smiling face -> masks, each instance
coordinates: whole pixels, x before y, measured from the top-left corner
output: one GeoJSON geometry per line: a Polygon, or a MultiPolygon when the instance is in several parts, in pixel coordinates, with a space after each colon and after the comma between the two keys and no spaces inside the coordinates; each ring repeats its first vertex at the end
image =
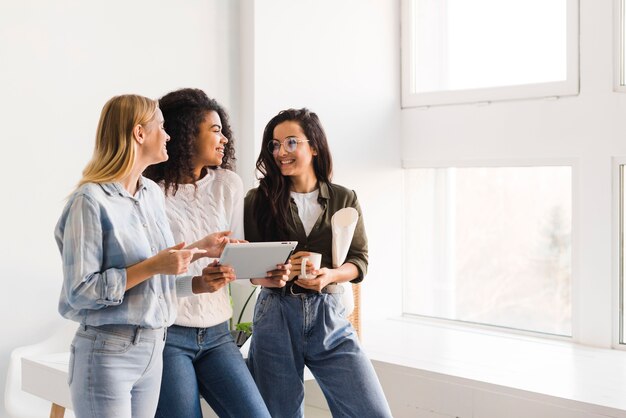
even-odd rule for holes
{"type": "Polygon", "coordinates": [[[283,144],[289,138],[294,138],[299,141],[295,150],[291,152],[287,151],[284,145],[280,146],[277,152],[273,154],[274,159],[280,170],[282,175],[293,177],[306,177],[310,176],[315,177],[313,165],[313,157],[318,153],[310,146],[307,138],[298,122],[288,120],[279,124],[274,128],[273,135],[273,139],[283,144]]]}
{"type": "Polygon", "coordinates": [[[212,166],[221,166],[224,155],[225,144],[229,141],[222,133],[222,123],[219,114],[214,111],[208,111],[199,127],[199,131],[198,136],[195,142],[195,153],[193,161],[194,171],[197,179],[203,167],[212,166]]]}
{"type": "Polygon", "coordinates": [[[166,145],[170,138],[164,128],[164,119],[161,110],[157,108],[151,121],[146,124],[145,128],[143,144],[143,153],[148,164],[153,164],[165,161],[168,159],[168,155],[166,145]]]}

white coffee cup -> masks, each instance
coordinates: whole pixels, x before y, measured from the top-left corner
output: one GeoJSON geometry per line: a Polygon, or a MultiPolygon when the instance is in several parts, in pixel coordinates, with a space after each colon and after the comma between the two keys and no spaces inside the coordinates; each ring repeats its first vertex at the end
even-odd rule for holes
{"type": "Polygon", "coordinates": [[[301,259],[301,272],[298,279],[313,279],[317,276],[310,274],[308,276],[306,272],[307,268],[307,259],[313,264],[313,268],[316,270],[320,269],[321,265],[322,254],[313,252],[310,252],[309,255],[305,256],[301,259]]]}

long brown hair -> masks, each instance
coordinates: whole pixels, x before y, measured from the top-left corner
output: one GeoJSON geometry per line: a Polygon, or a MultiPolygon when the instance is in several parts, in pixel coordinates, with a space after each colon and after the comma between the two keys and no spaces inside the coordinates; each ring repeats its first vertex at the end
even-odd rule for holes
{"type": "Polygon", "coordinates": [[[330,183],[332,176],[332,160],[325,132],[317,115],[305,108],[283,110],[269,121],[264,130],[261,151],[256,163],[256,167],[261,176],[259,185],[253,205],[258,227],[260,231],[267,240],[277,240],[286,239],[287,226],[290,222],[290,196],[292,184],[291,178],[282,175],[272,153],[268,148],[268,143],[274,139],[273,134],[276,126],[286,121],[292,121],[299,124],[308,140],[309,145],[318,153],[313,158],[313,164],[314,172],[318,182],[330,183]]]}

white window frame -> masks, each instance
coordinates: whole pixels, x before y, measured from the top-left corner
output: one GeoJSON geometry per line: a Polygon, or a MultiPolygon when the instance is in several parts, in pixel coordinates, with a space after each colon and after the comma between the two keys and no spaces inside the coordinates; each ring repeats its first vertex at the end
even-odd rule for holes
{"type": "Polygon", "coordinates": [[[401,0],[401,44],[402,48],[401,57],[402,61],[401,65],[402,103],[402,108],[417,107],[423,107],[467,103],[478,103],[509,100],[516,100],[577,95],[579,91],[579,4],[578,0],[567,0],[567,77],[566,81],[486,88],[417,93],[413,93],[412,79],[411,75],[413,65],[415,61],[414,46],[412,42],[413,23],[411,17],[413,15],[415,0],[401,0]]]}
{"type": "Polygon", "coordinates": [[[614,7],[613,11],[614,19],[614,86],[614,92],[626,92],[626,68],[622,69],[623,58],[625,53],[624,36],[626,22],[624,20],[623,15],[624,9],[626,6],[626,0],[614,0],[614,7]]]}
{"type": "MultiPolygon", "coordinates": [[[[571,194],[572,198],[571,265],[571,313],[572,329],[571,336],[566,336],[512,328],[489,324],[472,323],[459,320],[405,313],[402,305],[402,316],[409,321],[415,321],[423,323],[446,324],[457,327],[501,332],[505,334],[511,334],[529,336],[554,340],[578,342],[581,333],[582,319],[579,312],[580,282],[579,284],[580,270],[578,259],[580,254],[578,233],[579,217],[579,210],[577,202],[579,198],[578,187],[578,180],[580,163],[577,159],[569,158],[538,158],[521,160],[513,159],[491,160],[448,160],[436,161],[402,160],[402,169],[463,168],[472,168],[487,167],[491,168],[506,167],[570,166],[572,175],[571,194]]],[[[406,254],[402,253],[402,280],[410,280],[410,266],[406,254]]],[[[405,215],[406,201],[403,201],[402,222],[402,247],[407,248],[407,235],[405,215]]],[[[614,344],[615,348],[621,348],[626,349],[626,345],[614,344]]],[[[626,165],[626,158],[624,158],[622,163],[626,165]]],[[[617,165],[618,174],[619,176],[619,165],[617,165]]],[[[405,183],[402,188],[405,190],[405,183]]]]}
{"type": "Polygon", "coordinates": [[[622,258],[625,234],[623,228],[626,228],[626,217],[622,214],[626,207],[622,207],[623,196],[622,187],[622,173],[621,166],[625,166],[624,171],[624,178],[626,181],[626,157],[614,157],[612,160],[612,190],[613,200],[612,233],[613,237],[612,254],[613,266],[612,271],[613,275],[612,286],[612,296],[613,328],[613,348],[622,350],[626,350],[626,343],[620,343],[623,324],[622,305],[622,289],[626,284],[626,270],[622,258]]]}

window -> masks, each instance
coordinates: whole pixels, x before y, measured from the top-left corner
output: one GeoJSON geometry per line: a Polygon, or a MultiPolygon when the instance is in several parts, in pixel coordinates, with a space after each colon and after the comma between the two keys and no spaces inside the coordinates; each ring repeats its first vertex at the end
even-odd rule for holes
{"type": "Polygon", "coordinates": [[[403,107],[540,97],[578,94],[578,3],[574,0],[528,0],[523,2],[512,0],[403,0],[402,23],[403,107]]]}
{"type": "Polygon", "coordinates": [[[626,27],[625,29],[626,21],[626,0],[616,0],[615,3],[616,7],[615,14],[616,17],[615,22],[616,37],[615,44],[617,48],[615,61],[616,63],[616,90],[621,91],[626,91],[626,27]]]}
{"type": "Polygon", "coordinates": [[[403,309],[405,314],[433,317],[566,336],[572,335],[571,302],[571,240],[572,226],[571,167],[567,166],[523,167],[410,168],[405,170],[405,237],[403,309]]]}
{"type": "Polygon", "coordinates": [[[619,344],[626,344],[626,315],[624,312],[624,301],[626,298],[626,287],[625,285],[626,279],[625,275],[626,267],[623,262],[626,260],[626,247],[624,244],[624,235],[625,237],[624,223],[625,219],[624,214],[624,210],[626,210],[626,189],[625,174],[626,166],[620,163],[619,168],[619,237],[619,281],[620,285],[619,296],[619,344]]]}

